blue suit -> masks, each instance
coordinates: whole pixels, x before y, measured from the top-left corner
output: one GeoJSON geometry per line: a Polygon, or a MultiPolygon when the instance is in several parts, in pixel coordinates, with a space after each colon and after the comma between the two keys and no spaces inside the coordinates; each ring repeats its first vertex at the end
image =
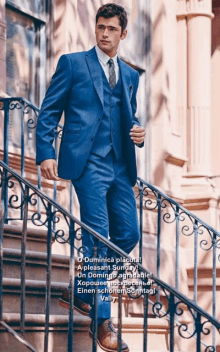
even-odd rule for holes
{"type": "MultiPolygon", "coordinates": [[[[103,90],[102,69],[98,61],[95,48],[89,51],[70,54],[61,56],[42,105],[37,127],[37,133],[36,137],[37,147],[36,163],[39,164],[46,159],[55,159],[55,153],[52,145],[54,138],[54,130],[58,123],[64,110],[65,113],[65,121],[59,155],[58,169],[58,173],[61,178],[68,179],[77,179],[82,174],[90,153],[91,148],[103,114],[104,100],[103,90]]],[[[129,135],[130,130],[134,123],[140,124],[135,116],[136,110],[136,96],[139,80],[138,72],[133,69],[118,58],[119,66],[123,83],[122,120],[124,131],[123,149],[126,150],[125,159],[127,170],[133,186],[135,184],[137,175],[136,166],[134,144],[129,135]]]]}
{"type": "MultiPolygon", "coordinates": [[[[37,165],[44,160],[55,158],[55,153],[52,145],[54,138],[54,131],[64,110],[65,119],[58,163],[58,173],[61,178],[72,180],[80,203],[81,220],[105,237],[109,236],[111,241],[129,254],[139,240],[139,233],[135,198],[132,187],[135,183],[137,175],[134,144],[129,135],[130,130],[133,124],[140,124],[135,116],[136,110],[136,96],[139,79],[138,73],[120,60],[118,60],[120,74],[118,83],[112,91],[98,60],[95,48],[89,51],[61,56],[42,105],[37,126],[37,165]]],[[[98,295],[98,318],[110,318],[110,302],[101,299],[102,295],[98,295]]],[[[86,256],[91,257],[94,243],[94,238],[84,231],[82,241],[87,251],[86,256]]],[[[100,257],[115,256],[103,244],[98,243],[98,253],[100,257]]],[[[92,304],[92,295],[87,293],[79,294],[77,281],[76,279],[75,292],[86,302],[92,304]]],[[[92,309],[91,318],[95,314],[92,309]]],[[[104,295],[108,299],[108,294],[104,295]]]]}

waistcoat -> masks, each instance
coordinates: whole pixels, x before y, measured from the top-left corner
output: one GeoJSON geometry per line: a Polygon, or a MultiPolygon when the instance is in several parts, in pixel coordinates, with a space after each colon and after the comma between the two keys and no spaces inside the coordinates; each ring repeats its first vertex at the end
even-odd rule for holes
{"type": "Polygon", "coordinates": [[[104,110],[102,118],[98,129],[95,137],[91,152],[100,156],[105,157],[113,147],[117,160],[122,156],[122,148],[121,125],[122,96],[122,83],[121,74],[119,74],[119,78],[117,83],[113,89],[111,89],[109,83],[102,68],[103,85],[104,93],[104,110]]]}

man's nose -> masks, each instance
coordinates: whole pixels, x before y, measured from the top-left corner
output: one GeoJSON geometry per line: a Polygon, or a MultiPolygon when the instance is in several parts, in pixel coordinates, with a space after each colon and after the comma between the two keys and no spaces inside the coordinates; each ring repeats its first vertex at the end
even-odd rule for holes
{"type": "Polygon", "coordinates": [[[108,28],[105,28],[103,32],[103,37],[108,37],[108,28]]]}

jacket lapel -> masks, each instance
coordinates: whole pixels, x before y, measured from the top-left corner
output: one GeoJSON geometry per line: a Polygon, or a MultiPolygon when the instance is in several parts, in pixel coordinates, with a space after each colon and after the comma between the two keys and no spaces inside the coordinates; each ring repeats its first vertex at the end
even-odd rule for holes
{"type": "MultiPolygon", "coordinates": [[[[94,46],[92,49],[88,51],[86,55],[86,59],[89,69],[92,80],[97,93],[102,104],[102,106],[104,106],[104,102],[103,83],[102,74],[101,70],[102,70],[100,63],[99,63],[95,48],[94,46]]],[[[118,62],[122,80],[123,90],[123,109],[127,110],[127,111],[131,116],[132,114],[130,101],[133,91],[133,86],[131,82],[131,78],[129,70],[127,66],[123,61],[118,58],[118,62]]]]}
{"type": "Polygon", "coordinates": [[[95,48],[96,47],[93,48],[87,52],[86,56],[86,60],[89,68],[90,73],[94,86],[102,104],[104,106],[103,87],[103,82],[101,68],[102,70],[100,63],[99,63],[95,48]]]}
{"type": "Polygon", "coordinates": [[[130,100],[133,92],[133,86],[131,82],[131,76],[129,70],[127,66],[122,60],[118,59],[118,62],[121,74],[122,81],[123,87],[123,109],[127,111],[130,115],[132,118],[132,113],[130,100]]]}

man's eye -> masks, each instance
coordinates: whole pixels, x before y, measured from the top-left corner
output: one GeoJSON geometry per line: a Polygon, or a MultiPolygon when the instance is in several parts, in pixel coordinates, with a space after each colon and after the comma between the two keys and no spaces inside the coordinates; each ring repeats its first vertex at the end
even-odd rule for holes
{"type": "Polygon", "coordinates": [[[115,28],[110,28],[110,31],[115,31],[115,28]]]}

